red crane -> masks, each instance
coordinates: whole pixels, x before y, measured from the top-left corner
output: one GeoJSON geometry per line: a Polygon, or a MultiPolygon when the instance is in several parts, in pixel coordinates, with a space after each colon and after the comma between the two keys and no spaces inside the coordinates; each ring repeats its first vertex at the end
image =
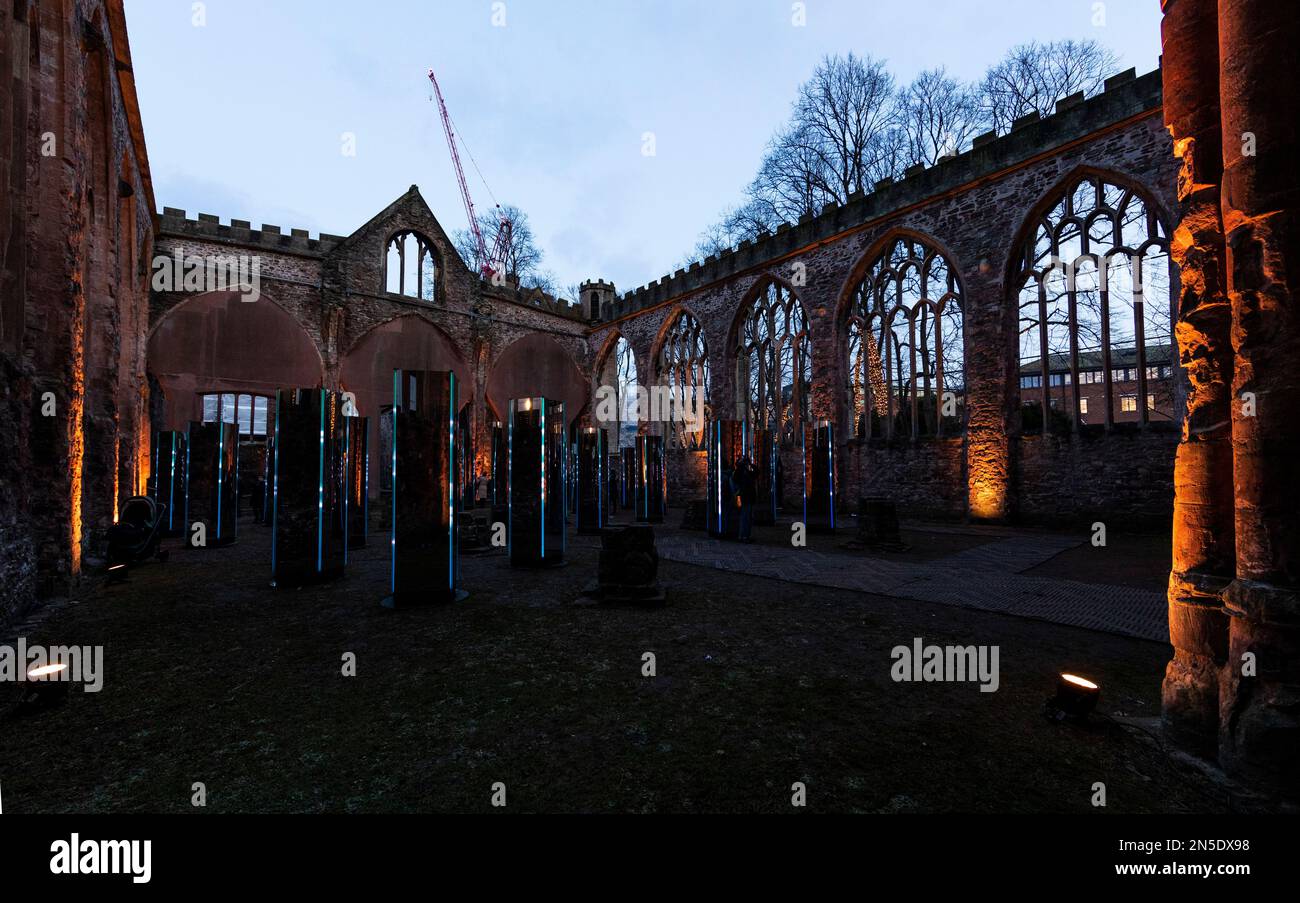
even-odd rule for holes
{"type": "Polygon", "coordinates": [[[471,231],[475,241],[477,257],[480,262],[482,275],[489,278],[506,274],[512,231],[512,223],[497,204],[500,225],[492,249],[489,254],[475,211],[474,205],[460,159],[453,124],[434,72],[431,68],[427,75],[434,89],[452,160],[458,181],[471,231]]]}

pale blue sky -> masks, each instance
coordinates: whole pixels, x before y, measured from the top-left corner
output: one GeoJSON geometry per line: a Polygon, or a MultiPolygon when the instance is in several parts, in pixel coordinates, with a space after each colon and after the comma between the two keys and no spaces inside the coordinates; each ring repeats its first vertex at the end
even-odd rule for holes
{"type": "MultiPolygon", "coordinates": [[[[602,276],[626,291],[666,274],[725,207],[739,200],[773,131],[784,121],[797,88],[824,54],[854,52],[885,58],[900,81],[941,63],[962,79],[976,79],[1012,45],[1032,40],[1097,39],[1142,74],[1156,67],[1160,49],[1158,0],[1107,0],[1104,27],[1093,25],[1097,0],[806,0],[807,26],[793,27],[791,0],[505,0],[505,27],[493,26],[493,0],[207,0],[205,27],[193,26],[192,0],[125,0],[137,82],[158,205],[278,225],[347,235],[415,183],[448,232],[465,226],[465,217],[425,71],[436,69],[452,115],[497,200],[523,208],[560,286],[602,276]],[[356,157],[341,154],[344,132],[356,134],[356,157]],[[656,156],[641,154],[645,131],[656,136],[656,156]]],[[[489,208],[491,199],[467,157],[463,159],[476,205],[489,208]]]]}

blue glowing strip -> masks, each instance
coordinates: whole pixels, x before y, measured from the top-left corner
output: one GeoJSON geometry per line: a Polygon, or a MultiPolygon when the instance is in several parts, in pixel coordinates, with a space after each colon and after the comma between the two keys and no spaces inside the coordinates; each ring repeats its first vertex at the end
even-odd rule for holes
{"type": "Polygon", "coordinates": [[[234,536],[237,540],[238,533],[238,514],[239,480],[240,473],[239,462],[239,437],[238,428],[236,425],[235,438],[235,443],[236,451],[234,457],[234,496],[236,503],[236,513],[232,523],[234,536]]]}
{"type": "Polygon", "coordinates": [[[546,467],[546,422],[545,399],[542,399],[540,424],[541,430],[541,481],[540,485],[541,507],[541,522],[540,526],[541,546],[541,557],[544,561],[546,551],[545,545],[546,527],[546,500],[547,490],[546,467]]]}
{"type": "Polygon", "coordinates": [[[834,503],[835,493],[835,489],[834,485],[835,477],[833,453],[834,446],[833,433],[833,425],[827,425],[827,438],[828,444],[827,451],[828,473],[828,482],[830,498],[830,525],[831,529],[835,529],[835,507],[834,503]]]}
{"type": "Polygon", "coordinates": [[[807,513],[808,509],[808,465],[806,441],[807,439],[807,428],[802,428],[802,447],[801,447],[803,466],[803,484],[802,488],[803,498],[803,521],[806,530],[808,519],[807,513]]]}
{"type": "Polygon", "coordinates": [[[280,435],[279,430],[281,419],[280,400],[284,390],[277,390],[276,397],[276,414],[274,444],[272,451],[274,461],[272,479],[272,560],[273,578],[277,569],[277,547],[276,542],[278,534],[278,474],[279,466],[278,450],[280,446],[280,435]]]}
{"type": "Polygon", "coordinates": [[[508,515],[507,522],[508,532],[507,537],[508,551],[513,554],[513,431],[516,414],[515,401],[510,402],[510,421],[507,428],[507,497],[508,515]]]}
{"type": "Polygon", "coordinates": [[[191,426],[187,424],[186,437],[187,435],[186,450],[186,469],[184,486],[185,492],[185,510],[184,521],[182,528],[186,533],[186,544],[188,545],[192,539],[192,534],[189,527],[190,507],[189,503],[190,499],[191,447],[191,426]]]}
{"type": "Polygon", "coordinates": [[[322,389],[319,393],[320,400],[319,419],[318,458],[318,508],[317,519],[318,523],[317,564],[317,572],[321,572],[323,565],[323,508],[325,425],[325,401],[326,391],[322,389]]]}
{"type": "Polygon", "coordinates": [[[397,508],[397,438],[399,394],[399,382],[401,371],[394,369],[393,386],[392,431],[391,436],[392,453],[391,470],[391,505],[392,511],[390,533],[390,591],[396,594],[396,530],[397,508]]]}
{"type": "Polygon", "coordinates": [[[219,442],[217,464],[218,477],[217,494],[216,538],[220,541],[222,533],[222,495],[224,471],[224,423],[219,422],[217,426],[219,437],[219,442]]]}
{"type": "Polygon", "coordinates": [[[717,533],[722,533],[722,517],[723,505],[721,471],[722,456],[721,437],[722,424],[718,421],[714,426],[714,435],[711,449],[716,477],[715,481],[716,485],[715,493],[716,505],[714,529],[717,533]]]}
{"type": "MultiPolygon", "coordinates": [[[[570,479],[569,469],[571,452],[567,445],[570,433],[564,427],[564,408],[561,402],[559,413],[561,432],[561,457],[562,481],[568,483],[570,479]]],[[[568,511],[566,510],[561,521],[561,554],[563,555],[567,547],[567,535],[568,511]]],[[[575,493],[574,498],[576,502],[576,472],[573,480],[575,493]]]]}
{"type": "Polygon", "coordinates": [[[342,473],[341,500],[343,508],[343,560],[345,567],[348,562],[348,554],[350,542],[350,528],[349,524],[350,508],[350,486],[352,477],[351,468],[350,446],[351,436],[351,418],[345,417],[343,421],[343,462],[342,473]]]}
{"type": "Polygon", "coordinates": [[[455,535],[455,502],[459,489],[456,478],[455,436],[456,424],[456,389],[454,372],[450,376],[449,435],[449,490],[448,494],[449,526],[449,556],[448,565],[449,589],[454,593],[455,587],[454,565],[456,560],[455,535]]]}
{"type": "Polygon", "coordinates": [[[179,433],[173,432],[171,438],[172,449],[171,450],[171,463],[169,477],[169,486],[168,503],[169,511],[168,515],[169,519],[169,531],[175,529],[175,472],[177,460],[177,454],[176,445],[179,433]]]}

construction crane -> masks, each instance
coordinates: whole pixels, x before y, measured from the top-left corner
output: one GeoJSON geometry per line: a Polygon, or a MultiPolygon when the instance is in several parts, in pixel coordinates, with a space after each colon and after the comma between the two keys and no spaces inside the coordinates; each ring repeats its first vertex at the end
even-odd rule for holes
{"type": "Polygon", "coordinates": [[[451,157],[458,181],[483,277],[494,279],[507,276],[508,254],[511,246],[512,223],[499,204],[495,205],[501,222],[490,253],[477,218],[474,205],[459,155],[455,131],[441,90],[433,70],[429,68],[428,77],[433,86],[446,136],[451,157]]]}

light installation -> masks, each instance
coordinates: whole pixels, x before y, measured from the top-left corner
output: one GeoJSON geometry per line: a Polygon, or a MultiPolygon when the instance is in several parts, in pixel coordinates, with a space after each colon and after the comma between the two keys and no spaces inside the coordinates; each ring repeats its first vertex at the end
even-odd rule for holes
{"type": "Polygon", "coordinates": [[[820,421],[816,426],[805,426],[802,432],[803,440],[803,521],[809,530],[832,530],[836,529],[835,510],[835,454],[833,425],[826,421],[820,421]]]}
{"type": "Polygon", "coordinates": [[[458,382],[454,373],[442,371],[394,371],[391,440],[390,595],[382,601],[387,608],[460,600],[468,594],[459,587],[459,551],[455,527],[459,492],[457,434],[458,382]]]}
{"type": "Polygon", "coordinates": [[[620,449],[620,463],[621,467],[619,484],[620,494],[620,506],[624,509],[631,509],[635,507],[637,475],[637,455],[635,446],[631,446],[620,449]]]}
{"type": "Polygon", "coordinates": [[[566,548],[566,519],[564,490],[567,484],[568,457],[564,407],[563,403],[543,398],[524,398],[511,400],[508,430],[508,544],[511,565],[523,567],[548,567],[563,564],[566,548]]]}
{"type": "Polygon", "coordinates": [[[781,506],[783,476],[783,469],[779,455],[779,444],[773,431],[766,429],[754,429],[750,431],[748,444],[750,456],[755,468],[756,498],[754,509],[754,523],[760,525],[774,525],[781,506]]]}
{"type": "Polygon", "coordinates": [[[707,480],[708,484],[707,521],[708,534],[716,538],[735,539],[739,537],[739,497],[732,489],[732,476],[740,459],[749,453],[750,434],[746,423],[742,421],[715,421],[709,428],[707,447],[707,480]]]}
{"type": "Polygon", "coordinates": [[[158,433],[154,445],[154,459],[152,468],[153,498],[163,508],[160,529],[162,535],[172,537],[182,535],[185,531],[185,489],[186,481],[185,466],[187,455],[187,433],[178,431],[163,431],[158,433]]]}
{"type": "Polygon", "coordinates": [[[580,534],[599,534],[607,522],[606,435],[604,430],[594,427],[586,427],[579,432],[576,447],[575,483],[577,502],[576,511],[577,529],[580,534]]]}
{"type": "Polygon", "coordinates": [[[643,523],[663,523],[666,507],[666,490],[664,466],[664,438],[657,436],[640,435],[636,437],[635,454],[635,500],[637,521],[643,523]]]}
{"type": "Polygon", "coordinates": [[[222,422],[202,423],[192,422],[189,427],[186,443],[187,458],[185,468],[185,516],[182,526],[187,536],[186,547],[194,547],[193,524],[202,523],[205,529],[204,546],[217,546],[233,543],[237,537],[238,470],[238,433],[236,424],[222,422]]]}
{"type": "Polygon", "coordinates": [[[368,537],[369,510],[368,506],[369,446],[369,417],[344,417],[344,457],[342,494],[344,501],[344,520],[347,539],[345,551],[345,564],[347,560],[347,550],[365,547],[368,537]]]}
{"type": "Polygon", "coordinates": [[[345,447],[344,420],[341,414],[343,399],[337,392],[321,389],[282,389],[277,391],[275,429],[276,466],[273,474],[272,549],[272,586],[292,587],[342,574],[346,561],[346,496],[343,488],[345,447]]]}
{"type": "Polygon", "coordinates": [[[497,519],[496,509],[506,507],[508,492],[508,446],[505,426],[497,420],[491,426],[491,441],[490,476],[488,494],[489,505],[494,509],[493,518],[497,519]]]}

